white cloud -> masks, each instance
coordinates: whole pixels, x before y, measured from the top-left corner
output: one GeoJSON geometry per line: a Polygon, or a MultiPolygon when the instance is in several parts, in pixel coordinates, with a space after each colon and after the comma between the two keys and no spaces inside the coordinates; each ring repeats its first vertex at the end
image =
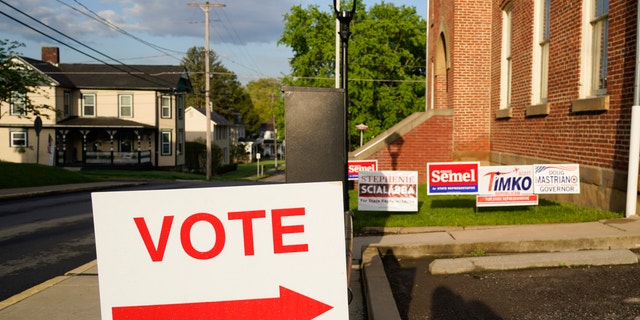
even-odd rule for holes
{"type": "MultiPolygon", "coordinates": [[[[188,48],[195,46],[204,46],[204,11],[197,7],[188,6],[189,3],[205,3],[203,0],[5,0],[0,0],[0,12],[15,18],[23,24],[19,23],[0,14],[0,38],[19,41],[28,45],[21,52],[27,57],[40,58],[40,46],[57,46],[61,48],[61,62],[96,62],[95,59],[39,34],[29,28],[34,28],[72,47],[83,51],[101,59],[110,60],[90,50],[41,25],[3,3],[8,4],[65,35],[74,39],[106,55],[127,63],[178,64],[188,48]],[[147,43],[123,35],[107,25],[95,20],[106,20],[147,43]],[[148,44],[164,48],[169,50],[163,53],[148,44]],[[100,18],[93,16],[83,6],[98,14],[100,18]]],[[[316,4],[323,10],[330,10],[333,3],[329,0],[213,0],[209,3],[225,3],[225,8],[215,7],[210,9],[211,48],[220,55],[224,64],[241,77],[251,80],[260,76],[278,77],[289,72],[288,59],[292,56],[289,48],[276,46],[284,27],[283,16],[292,6],[316,4]]],[[[416,5],[424,9],[427,0],[384,0],[400,4],[416,5]]],[[[368,6],[381,0],[362,0],[368,6]]]]}

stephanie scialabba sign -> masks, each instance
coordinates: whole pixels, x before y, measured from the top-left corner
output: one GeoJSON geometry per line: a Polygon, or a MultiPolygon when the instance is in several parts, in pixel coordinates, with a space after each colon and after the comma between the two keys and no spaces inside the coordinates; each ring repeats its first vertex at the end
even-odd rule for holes
{"type": "Polygon", "coordinates": [[[412,212],[418,211],[418,171],[362,171],[359,172],[358,183],[359,196],[358,201],[358,210],[365,211],[389,211],[412,212]]]}

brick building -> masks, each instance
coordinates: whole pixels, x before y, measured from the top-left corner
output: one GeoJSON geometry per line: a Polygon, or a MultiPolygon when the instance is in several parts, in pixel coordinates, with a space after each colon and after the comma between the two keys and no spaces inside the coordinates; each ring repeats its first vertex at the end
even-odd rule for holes
{"type": "Polygon", "coordinates": [[[425,181],[426,162],[471,160],[489,164],[579,163],[581,167],[581,195],[544,196],[557,199],[621,212],[625,211],[631,125],[631,112],[634,101],[638,0],[430,0],[428,15],[428,100],[425,112],[399,124],[352,153],[353,158],[378,159],[381,170],[420,170],[421,183],[425,181]]]}

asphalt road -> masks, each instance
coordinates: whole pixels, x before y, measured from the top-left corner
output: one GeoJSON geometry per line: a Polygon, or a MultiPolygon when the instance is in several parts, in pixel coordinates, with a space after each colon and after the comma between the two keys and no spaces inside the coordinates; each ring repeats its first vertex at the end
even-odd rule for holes
{"type": "MultiPolygon", "coordinates": [[[[65,194],[0,201],[0,302],[33,286],[61,275],[96,258],[95,245],[90,192],[76,192],[65,194]]],[[[251,184],[246,182],[212,182],[186,181],[184,182],[155,182],[135,187],[130,187],[123,190],[144,190],[178,188],[194,188],[251,184]]]]}
{"type": "Polygon", "coordinates": [[[483,272],[455,275],[431,275],[428,271],[429,263],[434,259],[397,259],[393,256],[384,256],[383,261],[401,317],[407,320],[430,319],[440,320],[481,319],[559,319],[568,320],[599,319],[616,319],[635,320],[640,319],[640,265],[609,266],[599,267],[562,267],[513,271],[483,272]]]}

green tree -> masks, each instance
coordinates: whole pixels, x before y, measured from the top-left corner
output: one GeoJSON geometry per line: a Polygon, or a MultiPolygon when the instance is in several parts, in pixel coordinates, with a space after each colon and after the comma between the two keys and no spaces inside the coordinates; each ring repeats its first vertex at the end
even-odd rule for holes
{"type": "MultiPolygon", "coordinates": [[[[352,147],[359,143],[359,131],[352,129],[355,124],[363,123],[369,125],[369,130],[364,132],[365,141],[381,133],[414,112],[424,110],[425,102],[425,21],[417,14],[415,7],[399,6],[383,2],[373,5],[369,11],[360,1],[350,28],[352,34],[349,43],[349,98],[352,103],[349,109],[350,117],[350,139],[352,147]]],[[[293,51],[293,57],[290,62],[292,71],[291,78],[285,80],[286,84],[291,85],[326,87],[333,87],[335,82],[335,16],[332,6],[328,6],[327,11],[321,11],[316,5],[310,5],[305,9],[298,5],[291,8],[290,12],[285,15],[285,28],[279,43],[290,47],[293,51]]],[[[350,3],[344,6],[350,8],[350,3]]]]}
{"type": "MultiPolygon", "coordinates": [[[[51,106],[42,104],[38,105],[34,104],[30,97],[31,94],[38,94],[42,95],[45,93],[39,87],[48,83],[45,76],[36,70],[30,68],[19,60],[18,56],[17,49],[25,45],[14,41],[0,39],[0,106],[4,103],[11,104],[12,100],[19,99],[22,101],[24,110],[22,114],[18,114],[18,117],[30,118],[33,116],[41,116],[49,118],[49,114],[42,112],[45,110],[56,110],[51,106]]],[[[5,114],[7,109],[0,109],[0,118],[5,114]]]]}
{"type": "Polygon", "coordinates": [[[255,113],[259,116],[260,123],[273,123],[274,119],[275,119],[280,140],[283,136],[284,130],[284,110],[281,92],[281,84],[280,80],[273,78],[262,78],[255,81],[250,81],[246,86],[247,91],[251,99],[255,113]]]}
{"type": "MultiPolygon", "coordinates": [[[[251,101],[242,85],[237,79],[236,74],[224,67],[213,50],[209,50],[209,58],[211,79],[210,86],[210,100],[214,111],[230,120],[237,111],[243,113],[251,108],[251,101]]],[[[194,93],[187,96],[187,105],[192,106],[205,107],[205,51],[204,47],[193,47],[188,50],[181,64],[188,70],[193,87],[194,93]]]]}

